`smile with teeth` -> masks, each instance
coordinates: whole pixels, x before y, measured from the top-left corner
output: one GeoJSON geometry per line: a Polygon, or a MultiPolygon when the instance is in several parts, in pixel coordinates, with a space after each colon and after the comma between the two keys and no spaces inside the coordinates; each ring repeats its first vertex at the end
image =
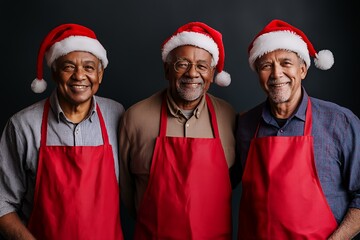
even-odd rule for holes
{"type": "Polygon", "coordinates": [[[281,83],[277,84],[273,84],[270,86],[275,87],[282,87],[288,84],[286,83],[281,83]]]}
{"type": "Polygon", "coordinates": [[[183,82],[181,85],[188,87],[195,88],[201,85],[201,83],[189,83],[183,82]]]}
{"type": "Polygon", "coordinates": [[[73,88],[82,89],[87,88],[87,86],[83,85],[74,85],[72,86],[73,88]]]}

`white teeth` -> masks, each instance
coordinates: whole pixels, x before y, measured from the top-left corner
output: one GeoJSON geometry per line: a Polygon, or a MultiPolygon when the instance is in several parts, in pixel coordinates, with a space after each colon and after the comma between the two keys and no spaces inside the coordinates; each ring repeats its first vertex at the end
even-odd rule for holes
{"type": "Polygon", "coordinates": [[[276,87],[280,87],[286,85],[286,83],[282,83],[280,84],[275,84],[272,86],[276,87]]]}
{"type": "Polygon", "coordinates": [[[72,87],[82,89],[87,87],[85,86],[74,86],[72,87]]]}
{"type": "Polygon", "coordinates": [[[182,83],[185,85],[193,86],[197,86],[201,83],[182,83]]]}

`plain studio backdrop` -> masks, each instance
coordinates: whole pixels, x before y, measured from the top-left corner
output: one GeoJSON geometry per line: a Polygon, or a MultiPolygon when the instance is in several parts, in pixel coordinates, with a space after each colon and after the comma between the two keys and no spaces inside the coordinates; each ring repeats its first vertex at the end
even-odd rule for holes
{"type": "MultiPolygon", "coordinates": [[[[228,87],[220,87],[214,84],[210,88],[209,92],[225,99],[239,112],[245,111],[263,101],[265,97],[258,83],[256,74],[249,69],[247,54],[247,48],[253,37],[270,21],[275,18],[283,20],[303,30],[317,51],[328,49],[334,53],[335,63],[331,70],[324,71],[317,69],[312,61],[307,77],[303,82],[310,96],[334,102],[350,109],[360,117],[359,77],[357,75],[360,68],[359,53],[359,43],[356,36],[360,25],[360,14],[354,0],[337,1],[333,0],[305,1],[288,0],[274,1],[257,0],[245,1],[240,0],[226,1],[202,0],[198,1],[146,0],[118,1],[112,0],[94,1],[66,1],[38,0],[36,1],[9,1],[6,8],[2,7],[0,11],[3,24],[2,41],[2,75],[0,93],[0,99],[2,104],[0,122],[1,130],[5,125],[7,120],[12,114],[33,103],[48,96],[54,88],[49,69],[44,63],[44,77],[48,84],[48,89],[43,94],[36,94],[31,91],[30,84],[36,76],[36,61],[38,49],[43,38],[53,27],[63,23],[76,23],[84,25],[94,30],[98,38],[107,51],[109,62],[98,95],[114,99],[122,103],[125,108],[167,86],[167,82],[164,77],[160,49],[162,42],[180,26],[191,21],[202,21],[222,32],[225,49],[225,65],[224,70],[231,74],[232,82],[228,87]]],[[[126,209],[122,207],[122,222],[126,239],[131,239],[134,223],[128,216],[126,209]]],[[[238,187],[234,193],[233,205],[234,209],[234,240],[237,232],[237,216],[240,191],[238,187]]]]}

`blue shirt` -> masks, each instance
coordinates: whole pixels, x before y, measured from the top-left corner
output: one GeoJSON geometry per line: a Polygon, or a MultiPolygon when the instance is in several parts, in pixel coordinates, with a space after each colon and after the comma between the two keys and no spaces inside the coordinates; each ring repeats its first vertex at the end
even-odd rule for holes
{"type": "MultiPolygon", "coordinates": [[[[340,223],[347,211],[349,207],[356,208],[360,208],[360,119],[348,109],[327,101],[325,101],[310,97],[312,108],[312,134],[314,141],[314,147],[315,163],[321,185],[329,205],[338,223],[340,223]]],[[[301,103],[295,112],[286,122],[281,128],[271,113],[269,105],[267,101],[260,104],[244,114],[239,114],[236,136],[237,142],[237,165],[241,170],[236,173],[238,179],[241,177],[245,164],[251,140],[254,136],[256,129],[259,123],[259,129],[257,137],[274,136],[299,136],[304,134],[305,113],[309,96],[303,87],[303,97],[301,103]]]]}

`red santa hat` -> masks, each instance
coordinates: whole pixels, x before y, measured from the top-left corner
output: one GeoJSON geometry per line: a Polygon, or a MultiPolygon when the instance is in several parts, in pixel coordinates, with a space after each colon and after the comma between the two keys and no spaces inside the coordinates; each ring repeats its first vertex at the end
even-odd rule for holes
{"type": "Polygon", "coordinates": [[[198,47],[207,50],[212,56],[215,62],[216,66],[217,74],[215,78],[215,83],[221,86],[228,86],[231,82],[231,77],[227,72],[223,71],[224,65],[224,58],[225,56],[221,33],[205,24],[201,22],[191,22],[182,26],[175,31],[172,36],[171,36],[164,41],[162,45],[162,59],[164,63],[168,55],[172,50],[180,46],[186,45],[190,45],[198,47]]]}
{"type": "Polygon", "coordinates": [[[49,32],[42,42],[38,52],[36,71],[37,70],[36,78],[32,82],[31,87],[34,93],[40,93],[46,90],[47,84],[43,77],[43,62],[45,57],[48,66],[51,67],[51,65],[56,59],[69,53],[75,51],[85,51],[91,53],[100,59],[104,68],[108,65],[108,61],[106,51],[97,39],[95,33],[91,29],[77,24],[73,24],[63,24],[56,27],[49,32]]]}
{"type": "Polygon", "coordinates": [[[266,27],[257,34],[249,46],[248,50],[249,58],[249,63],[252,70],[255,70],[254,63],[256,59],[269,52],[279,49],[289,50],[297,53],[305,62],[308,69],[311,64],[310,56],[314,58],[314,62],[316,67],[322,70],[326,70],[331,68],[334,62],[334,58],[332,52],[328,50],[322,50],[318,52],[314,49],[313,45],[302,31],[283,21],[275,19],[270,22],[266,27]]]}

